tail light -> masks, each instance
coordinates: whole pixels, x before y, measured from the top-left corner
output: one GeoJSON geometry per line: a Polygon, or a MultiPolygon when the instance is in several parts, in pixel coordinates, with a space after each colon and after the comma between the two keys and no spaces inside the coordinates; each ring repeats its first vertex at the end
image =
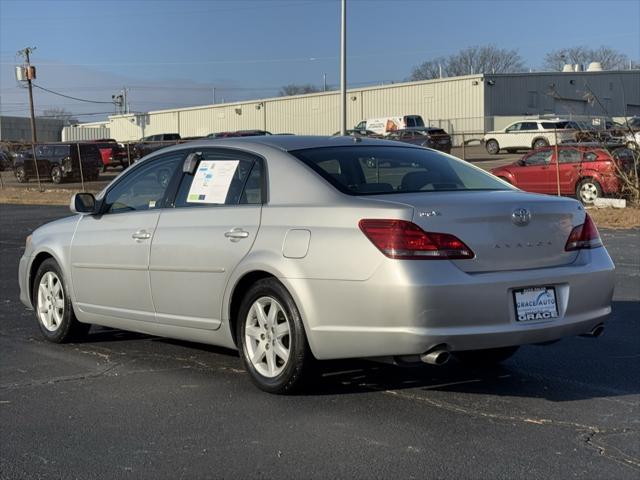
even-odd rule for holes
{"type": "Polygon", "coordinates": [[[591,249],[603,246],[602,242],[595,224],[588,214],[586,214],[584,224],[576,226],[571,232],[568,239],[565,247],[565,251],[573,251],[583,249],[591,249]]]}
{"type": "Polygon", "coordinates": [[[421,259],[425,260],[450,259],[470,259],[474,257],[474,253],[463,242],[453,235],[442,233],[425,232],[418,226],[411,222],[403,220],[379,219],[361,219],[358,226],[371,242],[387,257],[397,259],[421,259]]]}

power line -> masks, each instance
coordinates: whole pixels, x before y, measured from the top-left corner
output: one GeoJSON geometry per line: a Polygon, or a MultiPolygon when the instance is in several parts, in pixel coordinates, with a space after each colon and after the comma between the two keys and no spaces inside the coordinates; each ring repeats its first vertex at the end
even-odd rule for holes
{"type": "Polygon", "coordinates": [[[89,103],[100,104],[108,104],[113,105],[114,101],[99,101],[84,99],[79,98],[59,93],[40,86],[35,84],[33,84],[33,86],[39,89],[50,93],[56,95],[66,98],[72,99],[78,101],[89,103]]]}

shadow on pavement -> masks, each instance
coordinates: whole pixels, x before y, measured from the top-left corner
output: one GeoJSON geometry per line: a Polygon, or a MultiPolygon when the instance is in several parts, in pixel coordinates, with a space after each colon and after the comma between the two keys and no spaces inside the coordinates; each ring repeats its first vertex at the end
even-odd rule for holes
{"type": "MultiPolygon", "coordinates": [[[[624,321],[614,320],[607,325],[608,331],[599,339],[571,338],[546,346],[538,345],[523,346],[517,354],[500,366],[484,368],[465,365],[453,359],[444,366],[438,367],[428,365],[400,366],[359,359],[318,362],[307,384],[297,395],[326,395],[368,393],[375,391],[416,389],[467,393],[542,398],[557,402],[640,393],[640,383],[635,380],[640,363],[640,346],[638,341],[638,323],[626,321],[640,311],[640,301],[613,302],[613,308],[624,321]],[[617,384],[611,385],[608,380],[617,376],[617,384]],[[627,342],[619,341],[627,337],[627,342]]],[[[208,364],[233,362],[235,367],[242,368],[237,352],[219,347],[156,337],[141,334],[101,328],[88,335],[86,344],[111,342],[110,349],[119,350],[118,343],[126,341],[151,340],[143,349],[162,350],[163,345],[190,350],[191,356],[206,359],[208,364]],[[208,354],[221,355],[221,359],[211,358],[208,354]]]]}

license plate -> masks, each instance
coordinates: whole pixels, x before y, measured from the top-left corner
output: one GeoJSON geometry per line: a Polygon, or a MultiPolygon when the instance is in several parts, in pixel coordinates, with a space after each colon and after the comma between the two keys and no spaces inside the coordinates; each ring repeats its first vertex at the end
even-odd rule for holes
{"type": "Polygon", "coordinates": [[[450,143],[449,142],[449,140],[445,139],[441,139],[440,141],[439,139],[439,144],[443,144],[442,145],[450,143]]]}
{"type": "Polygon", "coordinates": [[[549,320],[558,317],[558,311],[556,301],[556,293],[554,287],[531,287],[529,288],[517,289],[513,291],[514,300],[517,320],[523,322],[541,320],[549,320]]]}

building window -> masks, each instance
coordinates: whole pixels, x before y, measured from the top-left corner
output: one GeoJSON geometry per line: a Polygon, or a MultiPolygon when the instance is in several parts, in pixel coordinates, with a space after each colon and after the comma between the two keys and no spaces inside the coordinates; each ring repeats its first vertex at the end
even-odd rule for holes
{"type": "Polygon", "coordinates": [[[528,92],[528,100],[527,107],[530,108],[537,108],[538,106],[538,93],[534,91],[532,92],[528,92]]]}

